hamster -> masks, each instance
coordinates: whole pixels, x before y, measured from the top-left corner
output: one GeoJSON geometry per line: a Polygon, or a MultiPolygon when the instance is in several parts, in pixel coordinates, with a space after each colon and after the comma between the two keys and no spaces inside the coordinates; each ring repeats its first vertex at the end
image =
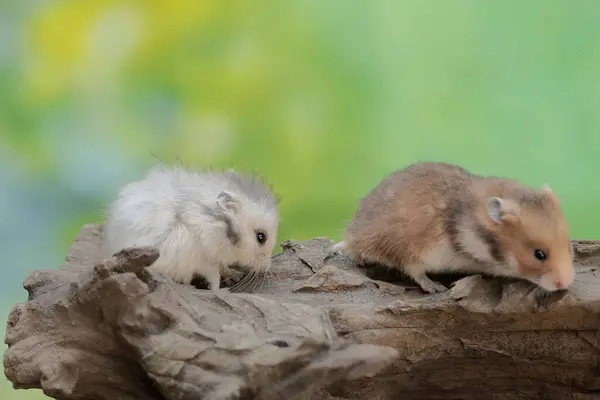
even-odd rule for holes
{"type": "Polygon", "coordinates": [[[243,274],[228,267],[235,264],[258,273],[267,273],[271,266],[271,260],[279,225],[279,198],[259,175],[238,173],[233,170],[225,171],[202,170],[196,171],[177,166],[171,168],[159,166],[151,168],[144,179],[127,184],[120,190],[117,198],[110,206],[104,226],[104,251],[107,257],[126,247],[135,246],[156,246],[160,251],[159,257],[151,267],[159,271],[179,283],[188,284],[198,275],[206,279],[210,290],[219,290],[221,277],[237,282],[243,274]]]}
{"type": "Polygon", "coordinates": [[[573,251],[569,234],[569,227],[557,197],[545,183],[541,191],[526,187],[515,180],[474,175],[459,166],[446,163],[424,162],[410,165],[391,174],[361,200],[355,216],[346,229],[343,241],[333,246],[332,254],[347,250],[354,256],[358,264],[375,263],[399,269],[411,278],[427,293],[444,292],[447,288],[426,276],[428,272],[443,272],[486,273],[492,275],[525,279],[548,291],[567,289],[574,279],[573,251]]]}

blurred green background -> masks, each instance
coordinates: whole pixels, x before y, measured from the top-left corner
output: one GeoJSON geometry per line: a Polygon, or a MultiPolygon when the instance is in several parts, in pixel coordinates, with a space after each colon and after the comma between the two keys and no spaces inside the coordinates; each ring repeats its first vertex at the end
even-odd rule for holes
{"type": "MultiPolygon", "coordinates": [[[[3,322],[13,304],[27,299],[21,283],[34,269],[58,267],[82,224],[101,220],[104,210],[122,184],[142,176],[158,158],[168,161],[178,157],[192,165],[218,165],[259,171],[271,181],[282,196],[280,239],[331,236],[338,240],[360,197],[392,170],[423,159],[458,163],[478,173],[511,176],[538,187],[547,182],[562,199],[574,238],[599,238],[600,214],[595,210],[599,200],[600,144],[600,1],[515,1],[441,0],[403,1],[226,1],[172,0],[117,1],[50,1],[14,0],[0,3],[0,247],[5,275],[0,281],[0,302],[3,322]]],[[[0,379],[0,399],[42,399],[41,391],[14,391],[8,381],[0,379]]]]}

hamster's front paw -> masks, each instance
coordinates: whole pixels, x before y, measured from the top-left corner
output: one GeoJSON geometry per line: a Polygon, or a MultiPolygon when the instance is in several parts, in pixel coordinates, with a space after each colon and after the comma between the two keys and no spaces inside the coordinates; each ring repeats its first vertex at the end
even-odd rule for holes
{"type": "Polygon", "coordinates": [[[222,270],[221,275],[224,281],[228,286],[233,285],[241,281],[242,279],[245,275],[245,273],[229,267],[222,270]]]}
{"type": "Polygon", "coordinates": [[[439,283],[432,280],[421,280],[423,281],[419,282],[419,286],[427,293],[431,294],[444,292],[448,290],[449,289],[445,286],[439,283]]]}

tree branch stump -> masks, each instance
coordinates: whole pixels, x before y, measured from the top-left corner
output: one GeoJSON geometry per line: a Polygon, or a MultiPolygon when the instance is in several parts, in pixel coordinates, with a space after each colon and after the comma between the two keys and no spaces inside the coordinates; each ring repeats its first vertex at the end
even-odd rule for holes
{"type": "Polygon", "coordinates": [[[600,399],[599,353],[600,303],[600,241],[574,241],[578,273],[570,291],[548,294],[524,281],[492,278],[479,275],[435,277],[454,283],[448,292],[425,295],[413,284],[376,268],[358,268],[349,256],[326,257],[332,241],[326,238],[282,242],[283,252],[273,258],[274,277],[266,284],[247,288],[252,293],[228,292],[216,293],[178,284],[145,268],[159,257],[156,248],[130,248],[104,260],[100,255],[102,228],[97,225],[85,225],[61,269],[35,271],[24,283],[29,299],[13,307],[8,319],[5,341],[9,347],[4,356],[5,373],[16,389],[40,388],[49,396],[59,399],[98,399],[307,400],[346,399],[350,400],[441,399],[600,399]]]}

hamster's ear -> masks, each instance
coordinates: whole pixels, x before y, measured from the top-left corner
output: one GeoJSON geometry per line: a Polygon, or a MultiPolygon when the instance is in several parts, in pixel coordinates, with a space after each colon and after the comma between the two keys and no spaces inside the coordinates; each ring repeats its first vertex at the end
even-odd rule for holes
{"type": "Polygon", "coordinates": [[[224,190],[217,195],[217,204],[222,208],[228,211],[234,212],[238,210],[239,202],[231,192],[224,190]]]}
{"type": "Polygon", "coordinates": [[[507,200],[497,197],[493,197],[488,199],[488,214],[492,221],[498,224],[503,223],[510,222],[514,222],[517,220],[519,212],[518,206],[509,200],[507,200]]]}
{"type": "Polygon", "coordinates": [[[547,183],[544,183],[542,186],[542,190],[547,193],[552,193],[552,191],[550,187],[547,183]]]}

